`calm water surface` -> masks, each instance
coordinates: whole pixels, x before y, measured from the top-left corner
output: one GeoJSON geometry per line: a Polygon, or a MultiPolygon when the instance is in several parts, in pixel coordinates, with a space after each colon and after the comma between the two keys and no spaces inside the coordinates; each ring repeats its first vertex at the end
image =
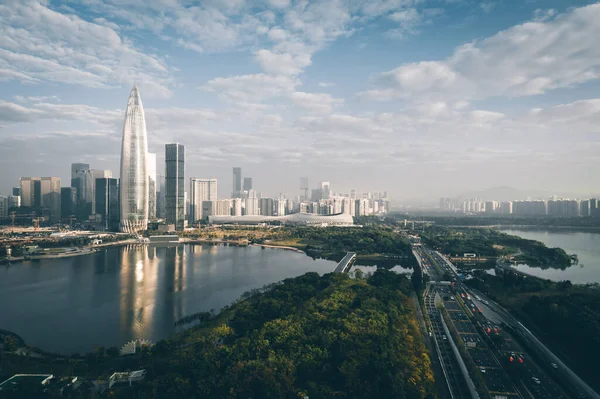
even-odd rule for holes
{"type": "Polygon", "coordinates": [[[573,265],[563,270],[550,268],[544,269],[537,267],[531,267],[527,265],[520,265],[516,266],[517,269],[533,275],[554,280],[569,280],[575,283],[581,283],[600,282],[600,233],[596,232],[570,230],[564,229],[529,229],[504,228],[500,230],[505,233],[539,241],[544,243],[547,247],[559,247],[565,250],[569,254],[578,254],[579,265],[573,265]]]}
{"type": "Polygon", "coordinates": [[[64,353],[87,352],[99,346],[120,346],[132,339],[142,338],[157,341],[175,332],[174,322],[184,316],[212,309],[218,310],[236,299],[245,291],[312,271],[322,274],[333,271],[336,263],[324,260],[313,260],[304,254],[278,249],[262,249],[258,247],[241,247],[186,245],[177,247],[121,247],[109,248],[93,255],[25,262],[0,268],[0,328],[12,331],[20,335],[27,344],[49,351],[64,353]]]}

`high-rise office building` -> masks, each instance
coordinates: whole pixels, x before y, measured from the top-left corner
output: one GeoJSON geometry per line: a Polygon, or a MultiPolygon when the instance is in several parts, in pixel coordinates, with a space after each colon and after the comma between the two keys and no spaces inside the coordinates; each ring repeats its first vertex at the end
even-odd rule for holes
{"type": "Polygon", "coordinates": [[[185,199],[184,176],[184,164],[185,160],[184,147],[182,144],[174,143],[165,145],[165,151],[166,175],[165,182],[166,220],[167,224],[173,224],[178,232],[183,230],[185,225],[185,199]]]}
{"type": "Polygon", "coordinates": [[[21,190],[20,187],[13,187],[12,190],[12,195],[15,196],[19,196],[20,198],[21,194],[21,190]]]}
{"type": "Polygon", "coordinates": [[[148,182],[149,189],[148,198],[148,219],[152,220],[156,219],[157,209],[157,168],[156,153],[147,153],[147,160],[148,182]]]}
{"type": "Polygon", "coordinates": [[[274,202],[273,198],[261,198],[259,203],[260,211],[260,215],[267,216],[273,216],[274,212],[274,202]]]}
{"type": "Polygon", "coordinates": [[[330,183],[328,182],[320,182],[321,199],[330,199],[331,195],[330,183]]]}
{"type": "MultiPolygon", "coordinates": [[[[15,208],[19,208],[21,205],[21,196],[13,195],[11,195],[7,197],[8,205],[9,210],[15,208]]],[[[19,191],[20,193],[20,188],[19,191]]]]}
{"type": "Polygon", "coordinates": [[[157,218],[165,219],[166,214],[166,206],[165,193],[166,189],[165,182],[165,178],[164,174],[157,176],[157,187],[158,193],[157,191],[156,206],[156,214],[157,218]]]}
{"type": "Polygon", "coordinates": [[[233,172],[232,193],[232,198],[239,198],[241,197],[242,187],[242,171],[241,167],[233,167],[233,172]]]}
{"type": "Polygon", "coordinates": [[[91,199],[92,206],[91,204],[91,214],[94,215],[96,214],[96,196],[95,192],[96,186],[95,186],[97,178],[98,179],[112,178],[112,171],[108,170],[103,170],[93,169],[89,171],[89,175],[88,180],[90,184],[88,184],[89,188],[87,189],[91,191],[86,195],[91,199]]]}
{"type": "MultiPolygon", "coordinates": [[[[217,179],[210,179],[190,178],[190,208],[189,221],[193,223],[194,222],[205,219],[207,215],[203,214],[203,201],[217,201],[217,179]]],[[[216,210],[210,212],[212,216],[216,213],[216,210]]]]}
{"type": "Polygon", "coordinates": [[[88,208],[84,205],[86,198],[86,179],[90,169],[89,164],[81,163],[73,163],[71,166],[71,187],[76,188],[76,216],[80,219],[87,219],[91,213],[91,202],[88,208]],[[78,209],[81,207],[81,211],[78,209]]]}
{"type": "Polygon", "coordinates": [[[77,189],[74,187],[61,187],[61,218],[66,219],[72,217],[77,217],[77,189]]]}
{"type": "Polygon", "coordinates": [[[8,217],[8,210],[9,209],[8,202],[8,198],[9,197],[0,195],[0,218],[4,218],[8,217]]]}
{"type": "Polygon", "coordinates": [[[103,229],[111,231],[118,230],[120,221],[119,208],[119,193],[118,180],[114,178],[100,178],[95,180],[95,193],[96,213],[97,219],[100,223],[103,229]]]}
{"type": "Polygon", "coordinates": [[[22,195],[21,199],[23,207],[30,207],[39,214],[47,215],[51,221],[59,221],[61,216],[60,201],[60,190],[61,180],[57,177],[24,177],[19,181],[22,195]]]}
{"type": "Polygon", "coordinates": [[[243,191],[248,191],[253,189],[252,184],[252,178],[250,177],[245,177],[243,180],[243,191]]]}
{"type": "Polygon", "coordinates": [[[149,190],[147,163],[147,136],[144,112],[141,98],[138,88],[134,85],[131,91],[126,110],[123,128],[120,173],[120,230],[129,233],[136,233],[147,229],[148,216],[149,190]]]}
{"type": "Polygon", "coordinates": [[[310,198],[308,198],[309,194],[309,184],[308,177],[301,177],[300,180],[300,189],[302,190],[303,196],[302,200],[306,201],[310,198]]]}

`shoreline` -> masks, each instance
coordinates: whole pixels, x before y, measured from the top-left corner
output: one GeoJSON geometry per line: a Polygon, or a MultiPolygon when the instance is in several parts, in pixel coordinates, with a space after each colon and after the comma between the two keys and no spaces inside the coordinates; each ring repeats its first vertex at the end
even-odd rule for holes
{"type": "Polygon", "coordinates": [[[293,251],[299,253],[306,254],[306,252],[298,248],[294,247],[286,246],[282,246],[270,244],[249,244],[252,246],[257,246],[265,248],[275,248],[280,249],[293,251]]]}

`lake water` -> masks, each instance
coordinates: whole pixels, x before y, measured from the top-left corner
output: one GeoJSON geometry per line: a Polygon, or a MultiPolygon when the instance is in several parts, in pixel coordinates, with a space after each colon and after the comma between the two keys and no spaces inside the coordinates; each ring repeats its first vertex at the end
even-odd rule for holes
{"type": "Polygon", "coordinates": [[[567,229],[511,228],[502,228],[501,231],[508,234],[519,236],[523,238],[536,240],[542,242],[549,247],[559,247],[565,250],[569,254],[578,254],[579,264],[571,266],[563,270],[552,268],[543,269],[538,267],[531,267],[527,265],[520,265],[516,266],[517,269],[533,275],[557,281],[562,280],[569,280],[574,283],[583,283],[600,282],[600,232],[580,231],[567,229]]]}
{"type": "Polygon", "coordinates": [[[133,339],[143,338],[156,341],[175,333],[174,322],[184,316],[212,309],[218,310],[238,298],[242,293],[267,284],[313,271],[321,274],[333,271],[337,263],[324,260],[315,260],[301,253],[279,249],[262,249],[258,247],[243,247],[186,245],[175,247],[134,246],[109,248],[94,254],[68,258],[31,261],[0,267],[0,328],[12,331],[20,335],[27,344],[44,350],[68,354],[76,352],[88,352],[99,346],[120,346],[133,339]]]}

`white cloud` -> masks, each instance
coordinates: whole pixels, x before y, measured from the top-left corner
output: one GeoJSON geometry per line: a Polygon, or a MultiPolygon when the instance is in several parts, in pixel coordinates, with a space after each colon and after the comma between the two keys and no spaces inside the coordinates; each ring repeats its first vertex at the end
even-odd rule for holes
{"type": "Polygon", "coordinates": [[[310,51],[301,52],[297,54],[285,53],[279,53],[264,49],[262,49],[256,52],[255,56],[264,71],[271,74],[294,75],[301,73],[303,69],[311,64],[310,51]]]}
{"type": "Polygon", "coordinates": [[[336,86],[335,85],[335,83],[330,82],[326,82],[324,80],[323,82],[319,82],[318,85],[320,87],[325,87],[323,88],[330,87],[336,86]]]}
{"type": "Polygon", "coordinates": [[[293,92],[290,97],[292,101],[297,107],[316,113],[321,113],[325,114],[333,112],[334,108],[343,104],[343,100],[334,98],[330,94],[322,93],[293,92]]]}
{"type": "Polygon", "coordinates": [[[600,49],[595,42],[595,38],[600,36],[600,3],[572,10],[547,21],[535,21],[515,26],[479,42],[472,42],[456,48],[452,56],[445,60],[421,62],[406,64],[377,76],[374,80],[375,87],[363,94],[374,99],[385,100],[396,98],[478,99],[493,96],[522,96],[542,94],[553,89],[568,87],[600,78],[600,49]]]}
{"type": "Polygon", "coordinates": [[[99,24],[86,21],[74,15],[61,14],[35,1],[30,0],[0,5],[0,15],[6,15],[5,19],[0,21],[0,79],[16,79],[26,83],[46,81],[95,87],[105,87],[136,82],[145,84],[147,95],[166,97],[171,94],[169,87],[171,83],[169,68],[163,60],[156,56],[146,54],[137,49],[129,42],[123,39],[103,20],[99,24]]]}
{"type": "Polygon", "coordinates": [[[268,98],[280,96],[294,91],[299,84],[296,79],[283,75],[252,74],[254,75],[243,75],[224,78],[216,78],[211,80],[201,87],[202,89],[212,92],[218,92],[223,99],[236,102],[260,101],[268,98]]]}

